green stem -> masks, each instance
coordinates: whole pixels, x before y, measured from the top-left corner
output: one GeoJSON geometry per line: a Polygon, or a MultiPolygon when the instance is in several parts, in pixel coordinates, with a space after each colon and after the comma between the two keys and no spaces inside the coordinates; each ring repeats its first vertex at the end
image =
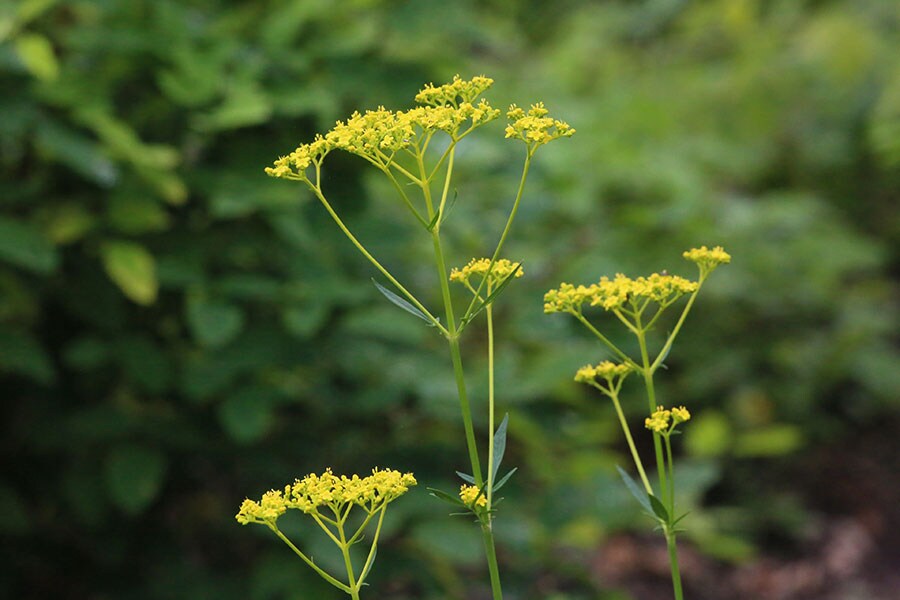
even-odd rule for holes
{"type": "Polygon", "coordinates": [[[673,457],[672,452],[670,434],[664,436],[666,456],[668,464],[668,486],[669,490],[668,503],[668,512],[674,520],[674,490],[675,486],[673,457]]]}
{"type": "MultiPolygon", "coordinates": [[[[362,585],[370,570],[374,561],[377,549],[377,544],[384,517],[386,511],[387,503],[385,503],[380,510],[379,518],[376,527],[371,546],[362,570],[359,581],[357,583],[357,589],[361,589],[362,585]]],[[[352,539],[350,543],[352,544],[352,539]]]]}
{"type": "Polygon", "coordinates": [[[270,529],[285,543],[309,566],[318,573],[321,577],[334,586],[349,594],[353,593],[351,588],[338,580],[319,567],[301,551],[273,524],[269,524],[270,529]]]}
{"type": "Polygon", "coordinates": [[[678,559],[675,534],[666,529],[666,538],[668,550],[673,588],[675,600],[683,600],[683,593],[678,559]]]}
{"type": "Polygon", "coordinates": [[[486,523],[482,523],[482,530],[484,543],[490,576],[493,600],[502,600],[503,597],[498,565],[496,555],[494,540],[492,528],[490,521],[486,523]]]}
{"type": "Polygon", "coordinates": [[[619,400],[617,392],[609,395],[613,402],[630,450],[635,464],[641,478],[643,484],[648,494],[652,494],[653,491],[643,467],[642,462],[638,453],[622,409],[619,400]]]}
{"type": "Polygon", "coordinates": [[[416,308],[426,315],[433,325],[446,336],[449,332],[423,305],[378,262],[349,230],[319,189],[314,187],[314,192],[329,214],[345,235],[370,263],[374,265],[416,308]]]}
{"type": "MultiPolygon", "coordinates": [[[[653,378],[653,371],[650,366],[644,329],[640,328],[640,323],[637,324],[639,328],[638,337],[643,367],[641,370],[643,375],[648,398],[649,410],[651,414],[656,410],[657,403],[653,378]]],[[[653,432],[654,447],[659,481],[660,483],[660,496],[665,499],[668,495],[666,472],[662,446],[661,437],[659,433],[653,432]]]]}
{"type": "Polygon", "coordinates": [[[660,351],[656,359],[650,367],[651,371],[655,371],[659,366],[668,354],[674,341],[680,330],[702,286],[702,279],[698,286],[689,299],[679,319],[663,347],[660,351]]]}
{"type": "MultiPolygon", "coordinates": [[[[487,480],[487,504],[486,508],[489,512],[492,508],[494,477],[494,444],[495,422],[495,400],[494,345],[493,325],[492,316],[492,305],[486,308],[488,343],[488,386],[489,434],[488,447],[487,480]]],[[[491,285],[489,281],[487,287],[487,294],[490,295],[491,291],[491,285]]]]}
{"type": "Polygon", "coordinates": [[[490,275],[494,265],[502,250],[502,248],[508,235],[522,199],[530,165],[532,155],[528,154],[525,160],[521,177],[515,200],[500,238],[490,261],[486,276],[482,281],[473,299],[464,314],[464,320],[471,314],[477,302],[483,286],[490,275]]]}
{"type": "Polygon", "coordinates": [[[572,314],[596,336],[611,350],[615,353],[618,358],[622,360],[625,364],[629,364],[637,370],[641,368],[631,360],[631,358],[622,351],[603,334],[598,330],[579,312],[572,312],[572,314]]]}
{"type": "Polygon", "coordinates": [[[350,589],[349,593],[354,600],[359,600],[359,586],[357,585],[356,578],[349,551],[350,546],[347,542],[344,531],[342,522],[338,530],[340,539],[340,546],[347,572],[349,585],[350,589]]]}

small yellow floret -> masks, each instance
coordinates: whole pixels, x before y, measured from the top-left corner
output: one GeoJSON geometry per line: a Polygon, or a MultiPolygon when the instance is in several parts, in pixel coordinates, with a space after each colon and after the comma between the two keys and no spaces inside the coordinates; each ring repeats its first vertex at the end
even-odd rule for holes
{"type": "Polygon", "coordinates": [[[559,288],[549,290],[544,297],[544,313],[566,312],[575,313],[580,311],[582,305],[596,293],[596,286],[586,286],[582,285],[576,286],[566,283],[561,283],[559,288]]]}
{"type": "Polygon", "coordinates": [[[450,280],[456,282],[463,283],[467,283],[474,274],[483,277],[487,275],[490,267],[490,283],[497,284],[502,282],[512,275],[517,278],[522,277],[524,273],[519,262],[514,263],[506,259],[499,259],[495,261],[493,267],[490,266],[491,261],[487,258],[482,258],[478,259],[472,259],[466,266],[461,269],[453,268],[450,275],[450,280]]]}
{"type": "Polygon", "coordinates": [[[474,507],[485,507],[487,504],[487,499],[484,494],[479,495],[479,488],[473,485],[462,485],[460,489],[459,495],[462,501],[468,506],[472,507],[474,502],[474,507]]]}
{"type": "Polygon", "coordinates": [[[538,103],[531,106],[527,113],[514,104],[509,107],[507,114],[509,122],[505,132],[505,137],[519,139],[525,142],[531,152],[539,146],[559,138],[572,136],[576,131],[565,122],[548,117],[548,112],[543,103],[538,103]]]}
{"type": "Polygon", "coordinates": [[[691,416],[690,412],[683,406],[678,407],[673,407],[671,410],[671,414],[673,418],[673,423],[677,425],[677,424],[685,422],[690,420],[691,416]]]}
{"type": "Polygon", "coordinates": [[[645,421],[645,426],[646,428],[658,433],[663,433],[668,429],[671,415],[671,411],[665,409],[660,405],[645,421]]]}
{"type": "Polygon", "coordinates": [[[710,250],[705,245],[698,248],[694,248],[683,253],[684,258],[695,263],[700,267],[701,273],[705,275],[711,272],[718,266],[722,264],[727,264],[731,262],[731,255],[724,251],[723,246],[717,246],[710,250]]]}
{"type": "Polygon", "coordinates": [[[624,377],[631,373],[633,369],[630,365],[623,363],[614,363],[610,361],[603,361],[595,366],[589,365],[582,367],[576,372],[575,381],[582,383],[590,383],[595,382],[598,378],[603,379],[610,383],[616,378],[620,377],[624,377]]]}

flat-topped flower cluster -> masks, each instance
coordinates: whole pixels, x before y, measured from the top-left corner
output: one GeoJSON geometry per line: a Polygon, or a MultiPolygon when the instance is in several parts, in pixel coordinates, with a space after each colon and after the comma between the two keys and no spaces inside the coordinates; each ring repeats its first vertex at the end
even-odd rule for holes
{"type": "MultiPolygon", "coordinates": [[[[317,135],[312,142],[301,145],[288,155],[279,157],[272,166],[264,169],[270,176],[309,182],[307,171],[311,166],[318,170],[327,154],[333,150],[342,150],[360,156],[382,170],[391,167],[398,154],[405,151],[414,156],[424,151],[434,133],[444,131],[455,143],[477,128],[499,117],[501,111],[492,107],[487,100],[478,97],[494,83],[492,79],[482,76],[463,81],[457,74],[451,82],[440,86],[426,85],[414,98],[421,105],[408,110],[394,111],[381,107],[361,113],[355,112],[346,120],[338,121],[333,129],[323,135],[317,135]]],[[[509,121],[505,137],[519,139],[527,144],[529,155],[539,146],[561,137],[569,137],[576,131],[566,123],[550,117],[542,102],[526,111],[512,104],[507,114],[509,121]]]]}
{"type": "Polygon", "coordinates": [[[285,486],[283,490],[270,490],[263,495],[259,502],[247,499],[242,504],[235,520],[242,524],[255,523],[265,524],[272,523],[289,509],[297,509],[305,513],[314,513],[321,507],[327,507],[338,513],[349,504],[360,506],[370,515],[405,493],[417,483],[412,473],[403,474],[394,470],[373,470],[372,475],[362,478],[358,476],[335,476],[329,468],[322,475],[312,474],[285,486]]]}

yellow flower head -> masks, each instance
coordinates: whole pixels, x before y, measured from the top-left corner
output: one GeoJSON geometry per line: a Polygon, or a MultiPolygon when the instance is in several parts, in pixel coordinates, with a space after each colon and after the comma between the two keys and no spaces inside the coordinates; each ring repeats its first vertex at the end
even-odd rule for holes
{"type": "Polygon", "coordinates": [[[690,420],[691,416],[690,412],[683,406],[678,407],[674,407],[671,409],[671,413],[673,420],[673,424],[676,425],[690,420]]]}
{"type": "Polygon", "coordinates": [[[590,384],[595,382],[599,379],[605,380],[611,385],[614,380],[618,378],[623,378],[630,374],[633,370],[630,365],[623,363],[614,363],[610,361],[603,361],[595,366],[589,365],[582,367],[576,372],[575,381],[581,383],[586,383],[590,384]]]}
{"type": "Polygon", "coordinates": [[[514,104],[510,106],[507,115],[509,122],[504,137],[519,139],[525,142],[531,151],[540,146],[558,138],[571,136],[576,132],[567,123],[547,116],[549,112],[542,103],[533,104],[527,112],[514,104]]]}
{"type": "Polygon", "coordinates": [[[273,490],[264,494],[260,502],[245,500],[241,506],[236,518],[240,524],[255,523],[273,523],[288,509],[298,509],[305,513],[316,512],[319,507],[325,506],[339,511],[348,504],[354,504],[362,507],[371,514],[403,494],[417,483],[412,473],[402,474],[398,471],[373,469],[372,475],[362,478],[357,475],[336,477],[329,469],[320,475],[310,474],[286,486],[283,492],[273,490]]]}
{"type": "Polygon", "coordinates": [[[549,290],[544,297],[544,312],[549,313],[564,312],[575,313],[580,312],[582,304],[592,298],[596,291],[596,286],[576,286],[566,283],[561,283],[559,288],[549,290]]]}
{"type": "Polygon", "coordinates": [[[630,301],[636,298],[645,298],[662,305],[669,305],[683,295],[695,291],[699,285],[682,277],[656,273],[646,277],[640,277],[633,279],[618,273],[614,279],[603,277],[594,287],[594,293],[591,298],[591,306],[601,306],[606,310],[614,310],[620,308],[630,301]]]}
{"type": "Polygon", "coordinates": [[[432,106],[444,106],[448,105],[457,107],[464,103],[471,103],[494,84],[493,79],[483,76],[477,76],[469,80],[463,80],[456,74],[451,82],[440,86],[428,84],[415,96],[416,103],[432,106]]]}
{"type": "Polygon", "coordinates": [[[705,276],[711,272],[721,264],[727,264],[731,262],[731,256],[721,246],[717,246],[712,249],[708,249],[705,245],[698,248],[694,248],[683,253],[684,258],[697,264],[700,269],[701,276],[705,276]]]}
{"type": "Polygon", "coordinates": [[[506,259],[499,259],[495,261],[492,268],[490,259],[486,258],[472,259],[466,266],[461,269],[453,268],[450,274],[450,280],[456,282],[467,284],[472,276],[479,276],[483,278],[488,275],[488,271],[490,267],[490,283],[495,285],[501,283],[511,276],[518,278],[523,276],[523,270],[518,262],[514,263],[506,259]]]}
{"type": "Polygon", "coordinates": [[[665,409],[660,405],[645,421],[645,427],[655,432],[660,433],[666,432],[668,429],[671,416],[671,411],[665,409]]]}
{"type": "Polygon", "coordinates": [[[485,507],[487,504],[487,499],[484,494],[479,495],[479,488],[473,485],[462,485],[460,489],[459,495],[461,499],[467,506],[473,507],[485,507]]]}
{"type": "Polygon", "coordinates": [[[318,134],[312,143],[301,145],[287,156],[283,156],[274,162],[274,166],[265,168],[265,172],[272,177],[307,181],[307,169],[313,164],[320,165],[329,151],[333,149],[333,145],[318,134]]]}

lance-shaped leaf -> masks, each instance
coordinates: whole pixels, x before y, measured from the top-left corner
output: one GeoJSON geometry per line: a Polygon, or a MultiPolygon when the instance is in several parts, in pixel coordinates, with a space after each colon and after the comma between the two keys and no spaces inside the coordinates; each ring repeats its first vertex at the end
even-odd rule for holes
{"type": "Polygon", "coordinates": [[[476,485],[476,481],[473,476],[464,473],[456,470],[456,474],[463,480],[471,485],[476,485]]]}
{"type": "Polygon", "coordinates": [[[515,277],[522,264],[518,262],[516,268],[511,271],[509,275],[503,279],[496,289],[491,292],[487,298],[469,311],[460,319],[460,328],[466,325],[470,322],[483,310],[494,302],[498,296],[515,277]]]}
{"type": "Polygon", "coordinates": [[[440,490],[433,488],[427,488],[430,493],[433,497],[437,498],[458,507],[468,508],[468,506],[457,496],[452,495],[440,490]]]}
{"type": "Polygon", "coordinates": [[[413,315],[423,320],[431,326],[435,326],[436,324],[432,319],[404,299],[400,297],[383,286],[373,279],[372,281],[379,291],[392,303],[413,315]]]}
{"type": "Polygon", "coordinates": [[[492,471],[492,480],[495,480],[496,476],[505,453],[507,439],[508,413],[504,416],[494,435],[493,442],[493,463],[491,467],[492,471]]]}
{"type": "Polygon", "coordinates": [[[494,485],[493,491],[496,492],[506,484],[506,483],[517,470],[517,467],[515,467],[512,469],[498,481],[494,485]]]}
{"type": "Polygon", "coordinates": [[[626,486],[629,491],[647,513],[654,514],[648,495],[621,467],[617,465],[616,467],[626,486]]]}
{"type": "Polygon", "coordinates": [[[669,518],[668,511],[660,500],[653,495],[649,495],[648,498],[654,514],[664,523],[669,524],[669,518]]]}

